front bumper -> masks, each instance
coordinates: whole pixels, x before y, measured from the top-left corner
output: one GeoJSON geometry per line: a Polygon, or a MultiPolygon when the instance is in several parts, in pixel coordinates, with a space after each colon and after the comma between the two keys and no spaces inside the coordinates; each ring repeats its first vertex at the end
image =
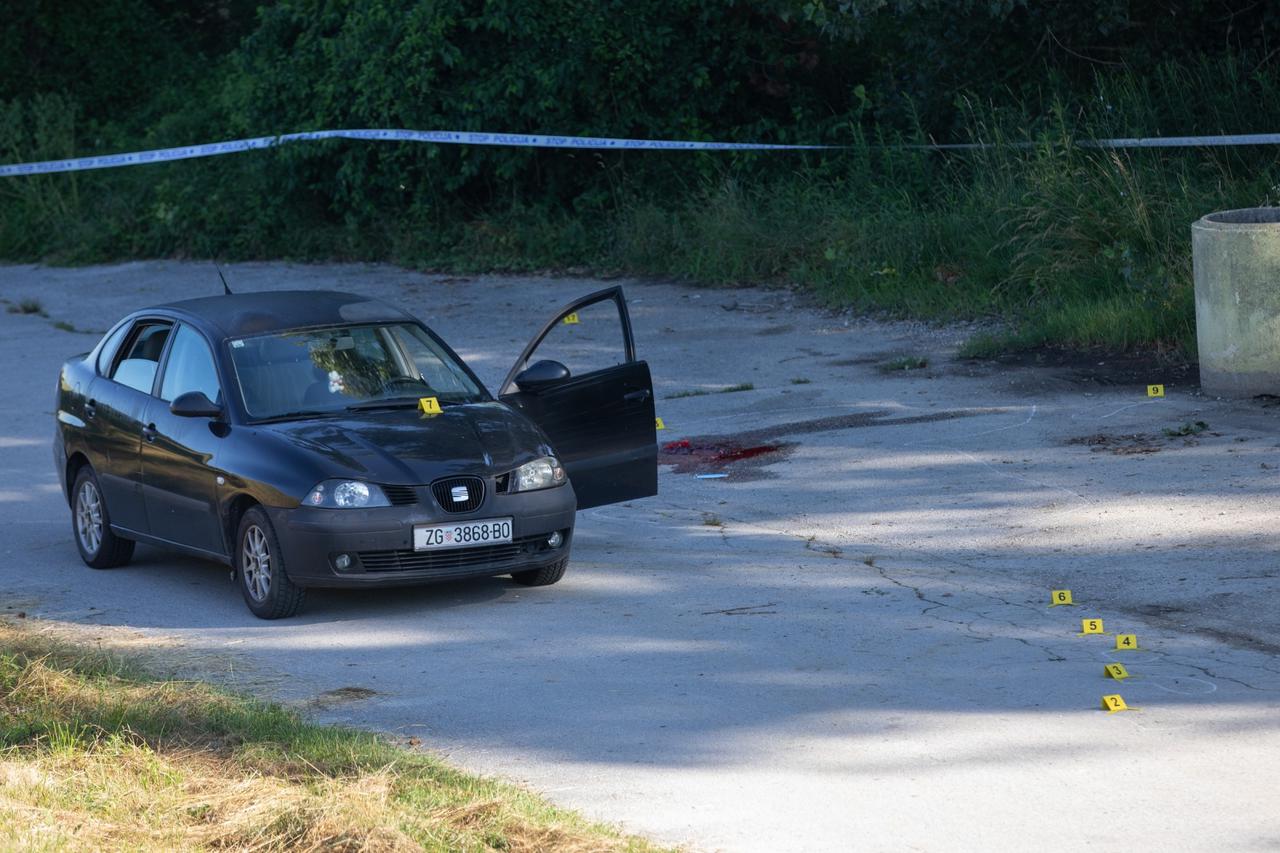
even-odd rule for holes
{"type": "Polygon", "coordinates": [[[283,552],[285,569],[293,582],[305,587],[360,587],[409,585],[534,570],[569,557],[577,503],[570,485],[560,487],[523,494],[490,496],[475,512],[454,514],[423,504],[362,510],[338,510],[307,507],[267,509],[283,552]],[[414,525],[466,521],[510,516],[513,520],[512,543],[431,551],[414,551],[413,533],[414,525]],[[564,542],[554,550],[546,545],[547,536],[559,531],[564,542]],[[334,560],[345,553],[351,560],[350,567],[339,571],[334,560]]]}

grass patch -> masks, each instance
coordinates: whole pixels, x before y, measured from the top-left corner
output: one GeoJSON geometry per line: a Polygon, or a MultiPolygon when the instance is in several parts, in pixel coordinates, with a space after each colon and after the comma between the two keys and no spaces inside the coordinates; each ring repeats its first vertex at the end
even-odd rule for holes
{"type": "Polygon", "coordinates": [[[927,358],[916,356],[903,356],[878,365],[877,368],[880,372],[885,373],[901,372],[922,369],[928,367],[928,362],[927,358]]]}
{"type": "Polygon", "coordinates": [[[74,333],[78,331],[74,325],[66,321],[59,320],[54,322],[51,324],[54,328],[62,331],[74,333]]]}
{"type": "Polygon", "coordinates": [[[402,748],[375,734],[306,723],[290,710],[229,694],[204,683],[154,679],[119,657],[52,640],[30,628],[0,622],[0,781],[0,847],[7,849],[254,850],[653,850],[647,842],[589,822],[515,786],[463,773],[433,757],[402,748]]]}
{"type": "Polygon", "coordinates": [[[1009,333],[979,333],[966,340],[960,347],[957,353],[957,357],[963,359],[990,359],[1007,352],[1018,349],[1019,336],[1009,333]]]}
{"type": "Polygon", "coordinates": [[[803,385],[810,384],[812,380],[805,378],[793,378],[789,380],[791,385],[803,385]]]}
{"type": "Polygon", "coordinates": [[[1167,437],[1182,437],[1196,435],[1208,429],[1208,423],[1198,420],[1193,422],[1191,421],[1186,422],[1179,426],[1171,428],[1167,427],[1162,430],[1163,434],[1167,437]]]}
{"type": "Polygon", "coordinates": [[[720,394],[741,392],[754,390],[754,385],[751,383],[740,383],[731,386],[715,389],[691,389],[677,392],[665,396],[664,399],[679,399],[693,397],[705,396],[713,394],[720,394]]]}
{"type": "Polygon", "coordinates": [[[6,312],[13,314],[30,315],[47,316],[43,306],[39,300],[32,298],[24,298],[15,303],[10,303],[6,312]]]}

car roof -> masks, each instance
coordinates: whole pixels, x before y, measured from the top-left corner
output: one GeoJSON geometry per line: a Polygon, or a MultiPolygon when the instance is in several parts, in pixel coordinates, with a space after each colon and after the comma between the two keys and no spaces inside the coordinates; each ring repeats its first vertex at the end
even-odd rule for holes
{"type": "Polygon", "coordinates": [[[400,322],[413,319],[408,314],[386,303],[362,295],[326,290],[284,290],[280,291],[245,293],[204,297],[178,301],[158,306],[152,310],[165,310],[197,320],[226,337],[237,337],[285,331],[294,329],[367,322],[400,322]]]}

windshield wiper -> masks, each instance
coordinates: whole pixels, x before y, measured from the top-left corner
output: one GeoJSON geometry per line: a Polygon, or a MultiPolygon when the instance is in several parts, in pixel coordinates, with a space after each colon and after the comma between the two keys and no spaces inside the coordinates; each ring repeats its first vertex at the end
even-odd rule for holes
{"type": "Polygon", "coordinates": [[[338,415],[341,412],[329,411],[303,410],[296,410],[254,420],[253,424],[263,424],[304,418],[331,417],[338,415]]]}
{"type": "Polygon", "coordinates": [[[384,398],[368,400],[351,404],[345,408],[349,411],[354,411],[384,408],[418,407],[420,397],[397,397],[395,398],[384,398]]]}

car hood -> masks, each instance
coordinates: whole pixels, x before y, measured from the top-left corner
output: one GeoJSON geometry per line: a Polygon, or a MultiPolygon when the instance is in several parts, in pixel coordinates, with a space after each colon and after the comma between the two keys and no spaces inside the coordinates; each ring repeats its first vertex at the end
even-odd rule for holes
{"type": "Polygon", "coordinates": [[[428,416],[414,409],[378,410],[352,413],[343,417],[283,422],[262,427],[300,449],[312,453],[327,477],[349,477],[390,484],[422,484],[450,474],[469,473],[482,475],[503,473],[550,451],[543,433],[526,417],[498,401],[446,407],[441,415],[428,416]]]}

